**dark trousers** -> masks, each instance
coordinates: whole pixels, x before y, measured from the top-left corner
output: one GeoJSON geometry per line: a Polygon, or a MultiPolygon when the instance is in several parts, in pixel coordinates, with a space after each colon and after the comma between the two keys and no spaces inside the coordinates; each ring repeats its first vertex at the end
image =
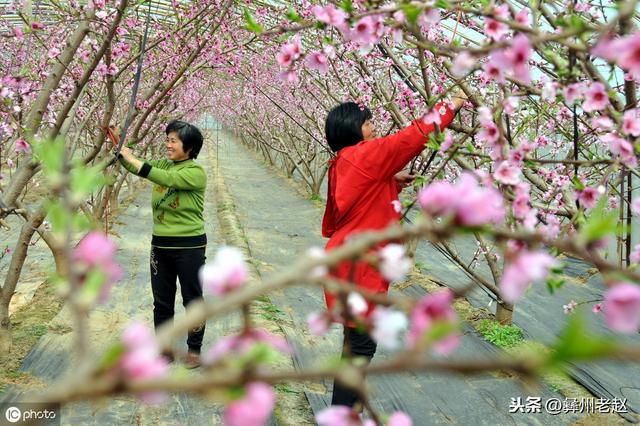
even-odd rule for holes
{"type": "MultiPolygon", "coordinates": [[[[154,303],[154,325],[156,329],[164,323],[173,319],[176,293],[176,279],[179,279],[184,308],[194,301],[202,299],[202,289],[198,275],[200,268],[205,262],[205,248],[168,249],[152,247],[150,264],[151,270],[151,281],[154,303]]],[[[188,332],[187,344],[190,351],[200,353],[205,329],[204,323],[188,332]]]]}
{"type": "MultiPolygon", "coordinates": [[[[377,345],[367,332],[361,333],[352,328],[345,327],[345,332],[342,358],[359,357],[365,357],[370,362],[376,351],[377,345]]],[[[331,405],[342,405],[352,407],[359,401],[358,393],[342,385],[336,380],[334,380],[333,392],[331,405]]]]}

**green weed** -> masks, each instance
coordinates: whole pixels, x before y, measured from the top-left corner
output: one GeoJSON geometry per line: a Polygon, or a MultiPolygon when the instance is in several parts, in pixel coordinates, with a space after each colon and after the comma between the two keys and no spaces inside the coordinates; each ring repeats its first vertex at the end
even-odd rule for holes
{"type": "Polygon", "coordinates": [[[503,325],[494,320],[486,319],[480,322],[477,327],[478,331],[482,334],[485,339],[499,347],[504,348],[511,348],[516,346],[524,340],[522,329],[514,325],[503,325]]]}

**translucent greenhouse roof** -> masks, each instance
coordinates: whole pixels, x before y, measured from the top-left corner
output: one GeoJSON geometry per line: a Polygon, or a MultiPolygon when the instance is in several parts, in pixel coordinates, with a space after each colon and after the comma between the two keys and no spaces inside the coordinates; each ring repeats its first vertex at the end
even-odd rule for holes
{"type": "MultiPolygon", "coordinates": [[[[16,8],[14,5],[20,3],[14,0],[0,0],[0,28],[24,24],[26,17],[31,15],[33,20],[41,22],[45,24],[54,21],[53,17],[57,15],[56,11],[62,6],[68,8],[70,1],[23,0],[23,7],[16,8]]],[[[151,2],[151,12],[152,20],[164,21],[169,20],[173,20],[173,8],[171,0],[160,0],[138,1],[132,0],[129,5],[137,12],[146,16],[149,5],[151,2]]],[[[189,3],[185,0],[177,0],[179,4],[189,3]]],[[[81,0],[77,2],[81,4],[86,4],[87,0],[81,0]]]]}

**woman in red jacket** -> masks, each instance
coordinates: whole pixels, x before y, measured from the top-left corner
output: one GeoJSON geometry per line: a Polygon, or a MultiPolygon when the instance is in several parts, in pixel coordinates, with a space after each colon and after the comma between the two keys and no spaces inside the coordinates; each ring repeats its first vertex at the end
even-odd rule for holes
{"type": "MultiPolygon", "coordinates": [[[[372,115],[370,111],[352,102],[340,104],[329,112],[325,125],[325,133],[330,148],[337,153],[328,171],[328,192],[326,208],[322,225],[322,236],[330,238],[326,246],[327,251],[343,244],[347,238],[363,231],[381,230],[398,221],[401,216],[393,205],[404,184],[411,183],[414,177],[402,169],[424,149],[429,133],[434,131],[434,125],[415,120],[409,127],[389,136],[377,139],[371,121],[372,115]]],[[[353,282],[358,286],[373,292],[384,293],[388,291],[389,284],[376,269],[364,262],[343,261],[331,273],[339,279],[353,282]]],[[[362,356],[371,360],[376,350],[376,344],[366,332],[362,333],[347,325],[344,330],[343,356],[362,356]]],[[[354,406],[358,399],[358,394],[334,381],[332,405],[354,406]]],[[[443,104],[437,104],[435,110],[440,114],[441,128],[447,127],[453,119],[455,111],[443,104]]],[[[462,92],[458,92],[453,102],[456,110],[460,108],[466,98],[462,92]]],[[[325,298],[329,311],[334,307],[335,295],[325,291],[325,298]]],[[[367,314],[375,307],[370,301],[367,314]]]]}

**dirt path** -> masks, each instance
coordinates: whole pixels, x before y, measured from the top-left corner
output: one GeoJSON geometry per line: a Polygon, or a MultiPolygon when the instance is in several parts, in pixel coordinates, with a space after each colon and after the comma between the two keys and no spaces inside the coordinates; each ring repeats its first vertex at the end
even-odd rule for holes
{"type": "MultiPolygon", "coordinates": [[[[315,204],[301,196],[289,186],[286,180],[276,175],[248,150],[227,140],[220,148],[218,159],[221,171],[235,202],[235,209],[244,230],[251,255],[262,276],[269,276],[273,271],[285,268],[297,254],[301,254],[310,246],[324,246],[324,241],[318,233],[322,212],[315,204]]],[[[508,414],[511,398],[521,397],[525,399],[528,395],[515,381],[492,375],[467,377],[439,374],[408,374],[371,377],[369,381],[374,393],[374,407],[386,413],[401,409],[409,413],[417,425],[444,424],[568,424],[578,419],[579,415],[566,415],[553,416],[543,413],[534,415],[508,414]]],[[[338,356],[342,330],[336,327],[326,337],[320,338],[310,335],[305,318],[310,312],[322,310],[324,306],[322,295],[318,289],[300,286],[275,295],[272,299],[281,312],[281,324],[296,349],[295,360],[298,366],[307,367],[338,356]]],[[[472,330],[467,330],[462,346],[456,353],[455,357],[476,359],[494,354],[496,349],[472,330]]],[[[309,386],[307,396],[315,412],[330,402],[331,381],[327,380],[309,386]]],[[[564,397],[544,386],[532,395],[546,399],[564,397]]],[[[406,286],[404,292],[417,296],[425,294],[424,287],[414,284],[406,286]]],[[[390,355],[382,350],[375,359],[385,359],[390,355]]]]}

